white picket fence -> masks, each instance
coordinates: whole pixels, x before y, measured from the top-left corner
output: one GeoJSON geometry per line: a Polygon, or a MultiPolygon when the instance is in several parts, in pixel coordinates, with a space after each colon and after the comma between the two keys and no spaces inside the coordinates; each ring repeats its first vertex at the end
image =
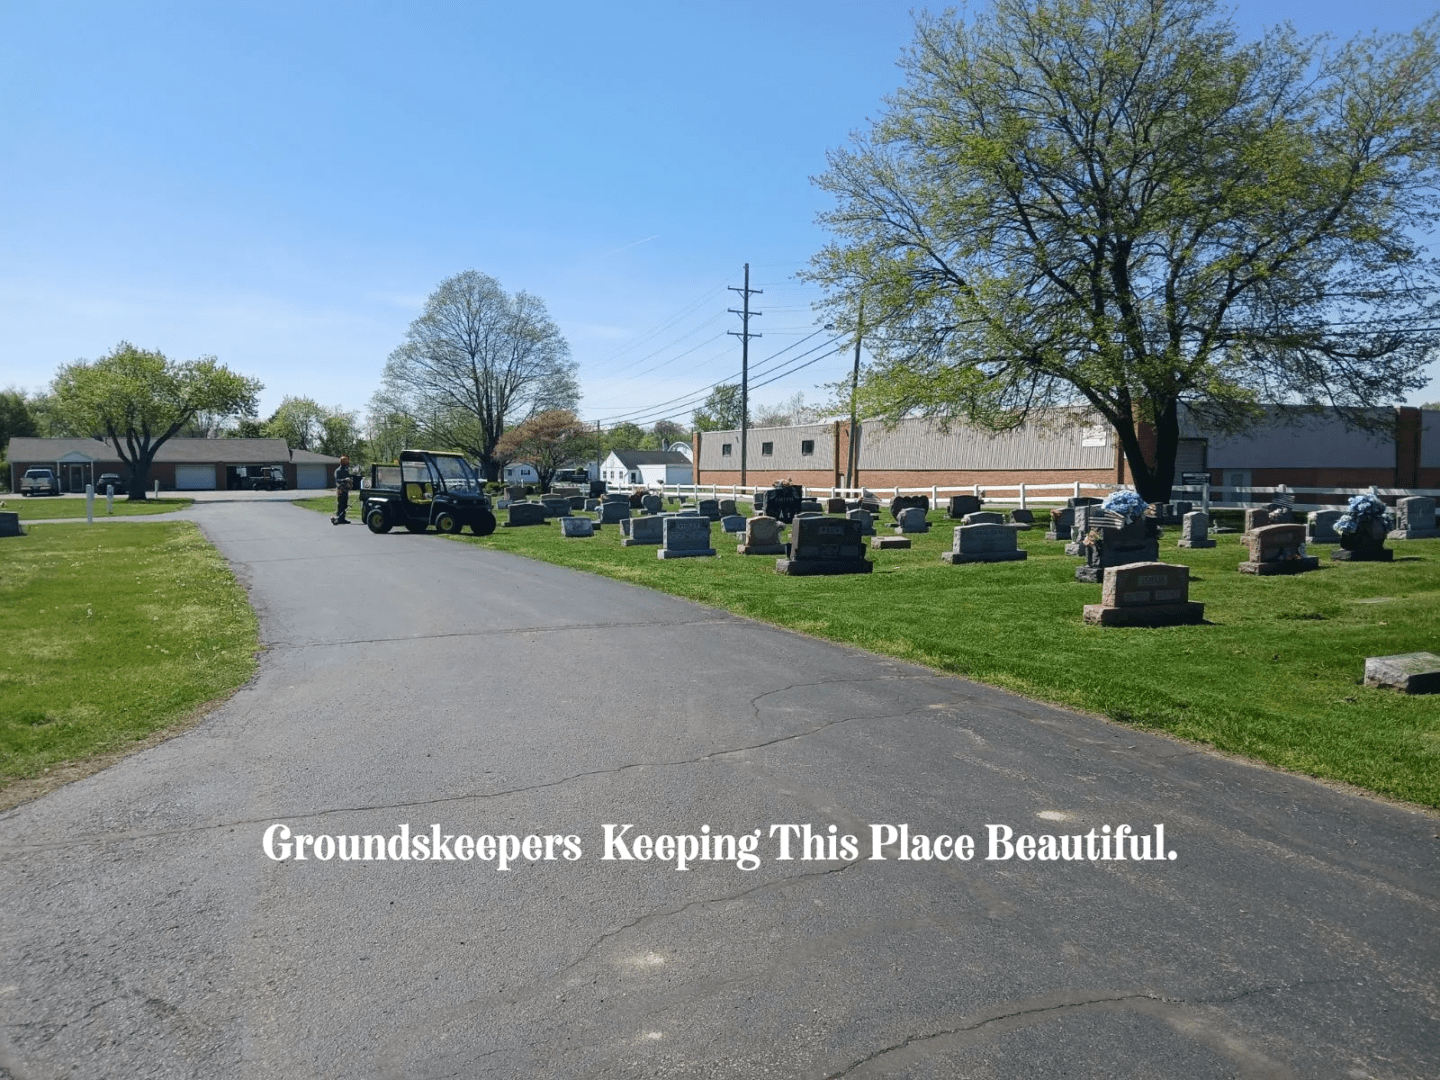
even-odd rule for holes
{"type": "MultiPolygon", "coordinates": [[[[1036,506],[1063,505],[1067,499],[1088,496],[1103,498],[1114,491],[1133,490],[1133,486],[1075,482],[1063,484],[983,485],[876,488],[805,487],[807,497],[819,499],[839,497],[854,500],[864,496],[876,497],[884,506],[900,495],[928,494],[932,508],[953,495],[970,495],[981,498],[988,507],[998,505],[1026,509],[1036,506]]],[[[1208,513],[1212,508],[1243,509],[1268,505],[1279,495],[1293,496],[1295,511],[1343,508],[1346,498],[1369,493],[1390,502],[1403,497],[1422,496],[1440,499],[1440,489],[1291,487],[1283,484],[1273,487],[1212,487],[1208,485],[1178,486],[1172,487],[1172,501],[1190,501],[1208,513]],[[1327,501],[1303,500],[1304,495],[1331,495],[1327,501]]],[[[726,498],[753,503],[755,495],[769,488],[742,488],[737,485],[663,485],[665,498],[726,498]]],[[[645,485],[611,485],[610,490],[628,492],[640,489],[645,485]]]]}

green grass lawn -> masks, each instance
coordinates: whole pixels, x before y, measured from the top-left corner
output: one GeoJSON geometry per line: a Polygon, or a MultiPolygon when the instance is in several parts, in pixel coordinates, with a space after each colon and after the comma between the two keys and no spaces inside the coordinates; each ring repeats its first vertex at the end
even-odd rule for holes
{"type": "MultiPolygon", "coordinates": [[[[1,510],[19,512],[21,522],[47,519],[86,518],[85,497],[25,497],[13,494],[0,496],[1,510]]],[[[193,500],[186,498],[149,498],[142,502],[128,502],[124,496],[117,496],[113,502],[114,516],[131,516],[164,514],[184,509],[192,505],[193,500]]],[[[98,519],[107,516],[104,496],[96,496],[93,515],[98,519]]]]}
{"type": "MultiPolygon", "coordinates": [[[[658,560],[655,547],[621,548],[619,528],[608,526],[592,539],[564,539],[555,525],[498,530],[491,537],[457,539],[638,584],[781,626],[893,656],[1147,729],[1162,731],[1298,772],[1346,782],[1400,799],[1440,808],[1440,696],[1408,696],[1361,686],[1365,657],[1416,651],[1440,651],[1440,540],[1393,542],[1395,563],[1332,563],[1328,544],[1315,547],[1322,569],[1292,577],[1257,577],[1236,572],[1246,553],[1238,535],[1218,535],[1216,549],[1177,549],[1178,527],[1167,528],[1160,559],[1192,567],[1191,599],[1205,603],[1208,625],[1154,629],[1089,627],[1082,622],[1082,606],[1100,601],[1100,586],[1074,582],[1079,559],[1063,555],[1063,544],[1043,540],[1043,526],[1018,534],[1027,562],[947,566],[938,557],[950,547],[953,524],[935,512],[930,533],[914,537],[912,550],[872,552],[873,574],[795,579],[774,573],[775,558],[738,556],[734,539],[711,526],[717,559],[658,560]]],[[[333,513],[333,497],[300,503],[333,513]]]]}
{"type": "Polygon", "coordinates": [[[257,621],[240,586],[219,554],[189,522],[156,522],[95,531],[60,525],[36,525],[27,536],[0,540],[0,632],[7,646],[0,656],[0,791],[93,756],[120,750],[194,714],[197,708],[234,690],[254,674],[258,644],[257,621]]]}

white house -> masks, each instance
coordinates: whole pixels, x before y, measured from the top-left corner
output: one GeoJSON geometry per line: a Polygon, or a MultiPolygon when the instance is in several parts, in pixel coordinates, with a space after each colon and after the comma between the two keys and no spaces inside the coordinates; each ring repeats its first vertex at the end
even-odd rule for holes
{"type": "Polygon", "coordinates": [[[612,451],[601,465],[600,479],[612,485],[638,485],[659,487],[664,484],[677,485],[693,484],[693,467],[688,455],[676,449],[662,451],[634,450],[612,451]]]}

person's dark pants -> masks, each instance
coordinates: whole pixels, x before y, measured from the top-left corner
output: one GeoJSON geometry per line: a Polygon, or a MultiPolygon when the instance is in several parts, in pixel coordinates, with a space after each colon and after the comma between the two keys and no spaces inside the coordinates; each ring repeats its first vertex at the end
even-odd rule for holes
{"type": "Polygon", "coordinates": [[[337,505],[335,517],[338,520],[345,520],[348,507],[349,497],[349,492],[347,488],[341,487],[336,491],[337,505]]]}

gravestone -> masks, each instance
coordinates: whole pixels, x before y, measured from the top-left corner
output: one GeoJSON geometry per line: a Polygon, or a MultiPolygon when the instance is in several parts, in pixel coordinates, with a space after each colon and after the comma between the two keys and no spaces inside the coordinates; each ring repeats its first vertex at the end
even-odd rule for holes
{"type": "Polygon", "coordinates": [[[825,505],[825,512],[830,515],[844,515],[848,509],[845,499],[837,497],[831,497],[826,500],[825,505]]]}
{"type": "Polygon", "coordinates": [[[601,524],[618,522],[627,519],[631,516],[631,508],[628,501],[613,501],[607,500],[598,507],[598,520],[601,524]]]}
{"type": "Polygon", "coordinates": [[[547,518],[567,516],[572,512],[568,497],[551,495],[547,494],[539,497],[539,501],[547,518]]]}
{"type": "Polygon", "coordinates": [[[861,522],[861,536],[875,536],[874,521],[872,514],[863,509],[855,509],[847,512],[847,518],[861,522]]]}
{"type": "Polygon", "coordinates": [[[1157,561],[1112,566],[1104,579],[1101,604],[1083,606],[1083,618],[1086,623],[1110,626],[1141,626],[1152,627],[1203,623],[1204,604],[1188,600],[1189,568],[1184,565],[1162,563],[1157,561]]]}
{"type": "Polygon", "coordinates": [[[723,515],[720,522],[723,531],[727,533],[744,533],[746,529],[746,518],[737,514],[723,515]]]}
{"type": "Polygon", "coordinates": [[[1411,694],[1431,694],[1440,693],[1440,656],[1429,652],[1412,653],[1366,658],[1364,684],[1369,687],[1392,688],[1411,694]]]}
{"type": "Polygon", "coordinates": [[[0,511],[0,536],[20,536],[25,534],[20,524],[18,512],[0,511]]]}
{"type": "Polygon", "coordinates": [[[659,545],[663,540],[663,524],[666,519],[659,516],[644,516],[627,519],[622,523],[622,527],[628,526],[628,537],[622,540],[622,546],[659,545]]]}
{"type": "Polygon", "coordinates": [[[721,518],[734,515],[738,513],[735,499],[721,499],[719,502],[719,511],[721,518]]]}
{"type": "Polygon", "coordinates": [[[671,559],[691,557],[711,557],[717,553],[710,543],[710,518],[698,514],[688,515],[683,514],[663,518],[663,546],[656,556],[662,559],[671,559]]]}
{"type": "Polygon", "coordinates": [[[1247,534],[1254,532],[1256,529],[1279,523],[1271,521],[1271,511],[1267,508],[1250,508],[1243,511],[1244,531],[1247,534]]]}
{"type": "Polygon", "coordinates": [[[1072,497],[1067,499],[1066,506],[1072,509],[1083,506],[1100,505],[1104,500],[1094,497],[1072,497]]]}
{"type": "Polygon", "coordinates": [[[1388,562],[1393,561],[1394,551],[1384,546],[1387,534],[1383,521],[1376,519],[1360,521],[1355,532],[1340,534],[1340,547],[1332,552],[1331,559],[1337,561],[1369,561],[1388,562]]]}
{"type": "Polygon", "coordinates": [[[1427,497],[1407,497],[1398,500],[1395,507],[1396,528],[1388,533],[1388,538],[1397,540],[1414,539],[1424,539],[1440,537],[1440,531],[1437,527],[1435,500],[1427,497]]]}
{"type": "Polygon", "coordinates": [[[1243,537],[1249,550],[1249,559],[1238,566],[1239,572],[1265,576],[1299,573],[1317,569],[1319,565],[1319,558],[1305,554],[1305,526],[1293,523],[1262,526],[1243,537]]]}
{"type": "Polygon", "coordinates": [[[775,572],[792,576],[863,574],[872,572],[874,564],[865,557],[863,540],[858,523],[849,518],[827,517],[798,519],[793,527],[790,558],[777,559],[775,572]]]}
{"type": "Polygon", "coordinates": [[[572,498],[583,495],[581,489],[575,485],[552,485],[550,493],[554,495],[572,498]]]}
{"type": "Polygon", "coordinates": [[[917,506],[911,506],[900,511],[893,527],[900,533],[910,534],[928,532],[930,527],[926,515],[925,509],[917,506]]]}
{"type": "Polygon", "coordinates": [[[576,494],[569,497],[569,503],[571,511],[580,511],[586,509],[586,504],[589,500],[585,496],[576,494]]]}
{"type": "Polygon", "coordinates": [[[1069,542],[1072,538],[1074,522],[1074,508],[1067,507],[1063,508],[1055,508],[1050,511],[1050,528],[1045,535],[1046,540],[1069,542]]]}
{"type": "Polygon", "coordinates": [[[1181,548],[1214,548],[1217,542],[1208,537],[1209,515],[1201,511],[1187,513],[1182,517],[1181,536],[1177,546],[1181,548]]]}
{"type": "Polygon", "coordinates": [[[1193,511],[1193,503],[1186,501],[1177,501],[1172,503],[1160,503],[1152,504],[1150,508],[1151,515],[1158,524],[1180,524],[1184,516],[1193,511]]]}
{"type": "Polygon", "coordinates": [[[870,546],[872,550],[893,550],[908,549],[912,547],[911,539],[907,536],[900,535],[894,536],[888,536],[874,535],[871,540],[870,546]]]}
{"type": "Polygon", "coordinates": [[[510,485],[505,487],[506,497],[510,502],[519,502],[525,500],[526,492],[524,486],[520,485],[510,485]]]}
{"type": "Polygon", "coordinates": [[[538,503],[523,501],[511,503],[508,508],[508,520],[504,523],[504,527],[515,527],[545,524],[547,520],[544,507],[538,503]]]}
{"type": "Polygon", "coordinates": [[[624,496],[630,509],[643,509],[642,499],[646,493],[643,489],[637,489],[624,496]]]}
{"type": "Polygon", "coordinates": [[[962,520],[966,515],[981,511],[982,500],[973,495],[957,495],[949,498],[947,510],[947,518],[955,520],[962,520]]]}
{"type": "Polygon", "coordinates": [[[782,524],[778,519],[766,516],[755,516],[745,522],[745,538],[743,543],[737,545],[737,553],[747,555],[788,555],[788,546],[781,541],[782,524]]]}
{"type": "Polygon", "coordinates": [[[993,524],[1000,525],[1005,524],[1005,517],[1003,513],[978,511],[964,516],[962,520],[964,525],[972,525],[993,524]]]}
{"type": "Polygon", "coordinates": [[[562,537],[591,537],[595,535],[595,523],[592,519],[570,516],[565,516],[560,519],[562,537]]]}
{"type": "Polygon", "coordinates": [[[698,500],[696,508],[698,513],[703,516],[712,521],[718,521],[721,516],[718,499],[707,498],[698,500]]]}
{"type": "Polygon", "coordinates": [[[1308,515],[1306,536],[1308,543],[1315,543],[1338,544],[1341,536],[1334,529],[1335,524],[1342,515],[1343,511],[1337,510],[1311,511],[1308,515]]]}
{"type": "Polygon", "coordinates": [[[804,499],[800,502],[799,509],[799,513],[804,514],[819,514],[823,515],[825,512],[824,505],[815,499],[804,499]]]}
{"type": "Polygon", "coordinates": [[[1028,530],[1033,526],[1034,520],[1034,514],[1030,509],[1018,508],[1010,512],[1010,518],[1012,523],[1023,528],[1028,530]]]}
{"type": "Polygon", "coordinates": [[[1154,524],[1141,517],[1118,528],[1098,526],[1096,520],[1103,511],[1095,505],[1092,510],[1088,509],[1085,515],[1087,531],[1079,534],[1078,542],[1086,559],[1086,565],[1076,568],[1075,579],[1080,582],[1103,583],[1108,568],[1142,562],[1158,562],[1159,540],[1154,531],[1154,524]],[[1098,542],[1092,542],[1084,538],[1092,532],[1098,533],[1098,542]]]}
{"type": "Polygon", "coordinates": [[[1001,523],[966,524],[953,529],[953,550],[940,554],[941,561],[954,565],[979,562],[1021,561],[1027,559],[1028,553],[1018,549],[1016,529],[1001,523]]]}
{"type": "Polygon", "coordinates": [[[879,517],[882,508],[879,498],[872,495],[864,495],[858,501],[858,509],[862,509],[868,512],[874,517],[879,517]]]}
{"type": "Polygon", "coordinates": [[[642,510],[647,514],[657,514],[663,511],[663,498],[657,495],[648,493],[642,496],[641,503],[642,510]]]}
{"type": "Polygon", "coordinates": [[[599,498],[589,497],[584,500],[583,509],[588,512],[592,512],[596,510],[600,504],[599,498]]]}
{"type": "Polygon", "coordinates": [[[893,519],[898,520],[899,516],[904,510],[917,507],[929,511],[929,497],[925,495],[901,495],[893,498],[889,504],[889,508],[893,519]]]}
{"type": "Polygon", "coordinates": [[[639,519],[631,518],[625,518],[620,520],[619,524],[622,537],[629,537],[631,534],[631,522],[639,519]]]}

